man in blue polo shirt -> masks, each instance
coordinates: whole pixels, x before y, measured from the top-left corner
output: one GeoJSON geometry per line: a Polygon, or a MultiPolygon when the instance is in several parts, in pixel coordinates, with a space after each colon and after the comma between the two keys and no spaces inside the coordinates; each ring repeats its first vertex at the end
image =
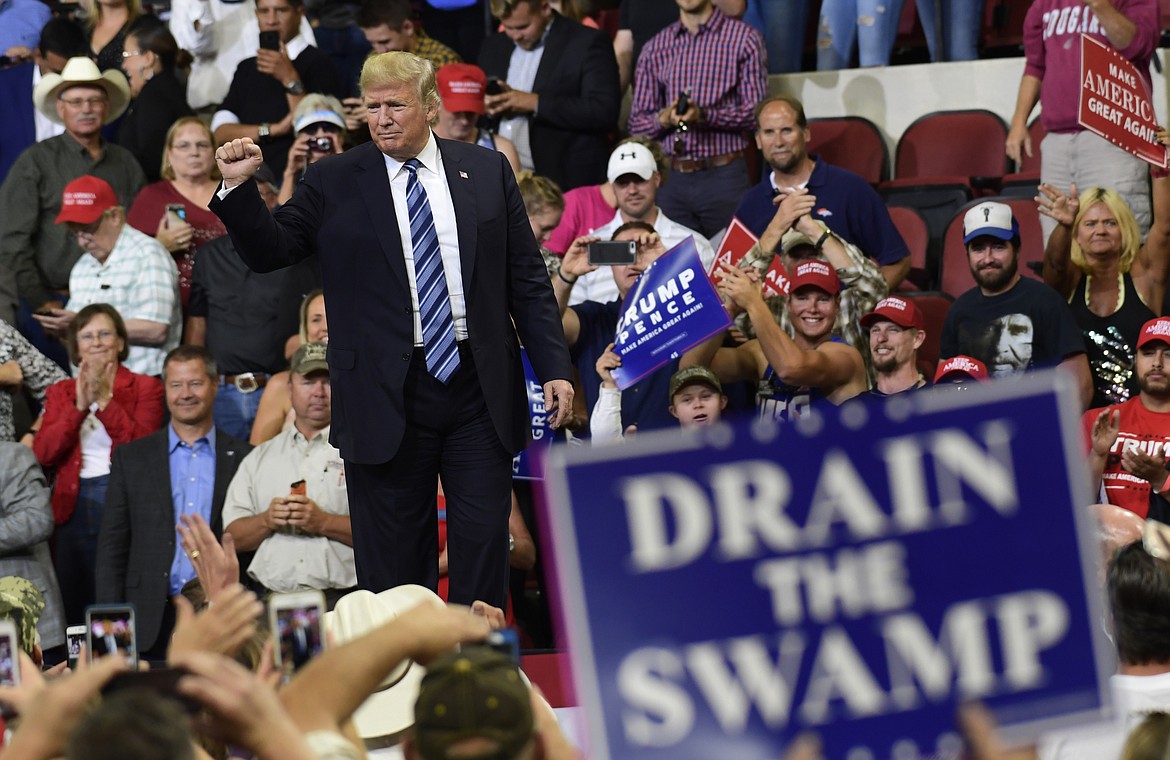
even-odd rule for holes
{"type": "Polygon", "coordinates": [[[879,196],[861,176],[832,165],[807,152],[807,144],[810,136],[803,107],[799,100],[788,96],[772,96],[760,102],[755,109],[757,126],[756,143],[772,170],[759,184],[747,192],[734,213],[758,238],[781,211],[773,199],[793,188],[806,188],[815,201],[810,215],[826,224],[837,235],[855,245],[878,264],[891,291],[901,282],[910,270],[909,252],[879,196]]]}

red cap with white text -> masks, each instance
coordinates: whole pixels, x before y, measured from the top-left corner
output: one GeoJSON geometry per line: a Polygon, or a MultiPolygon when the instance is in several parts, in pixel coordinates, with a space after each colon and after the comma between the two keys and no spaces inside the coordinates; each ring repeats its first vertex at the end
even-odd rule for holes
{"type": "Polygon", "coordinates": [[[972,380],[986,381],[990,378],[984,363],[972,357],[964,355],[956,355],[941,364],[935,374],[934,383],[938,384],[946,382],[958,382],[964,378],[972,380]]]}
{"type": "Polygon", "coordinates": [[[1160,317],[1144,323],[1138,338],[1136,348],[1140,349],[1146,344],[1155,341],[1160,341],[1170,344],[1170,317],[1160,317]]]}
{"type": "Polygon", "coordinates": [[[840,281],[833,266],[822,260],[813,259],[802,261],[797,265],[791,278],[788,291],[790,295],[794,293],[799,289],[806,286],[816,287],[831,295],[837,294],[840,290],[840,281]]]}
{"type": "Polygon", "coordinates": [[[867,329],[878,320],[887,320],[903,328],[911,328],[924,331],[924,319],[916,304],[909,300],[894,296],[890,296],[880,301],[872,312],[861,317],[860,324],[867,329]]]}
{"type": "Polygon", "coordinates": [[[90,175],[85,175],[65,185],[63,193],[61,210],[56,219],[57,224],[71,222],[87,226],[97,221],[106,210],[118,205],[117,198],[111,185],[100,178],[90,175]]]}

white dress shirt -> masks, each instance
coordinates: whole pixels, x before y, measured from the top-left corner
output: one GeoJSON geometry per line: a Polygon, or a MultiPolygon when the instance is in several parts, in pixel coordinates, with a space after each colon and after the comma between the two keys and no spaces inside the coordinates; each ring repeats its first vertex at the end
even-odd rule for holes
{"type": "MultiPolygon", "coordinates": [[[[426,145],[416,157],[423,165],[416,173],[427,195],[435,225],[455,328],[457,341],[467,339],[466,312],[454,206],[437,143],[432,132],[426,145]]],[[[384,155],[406,267],[413,310],[415,345],[422,346],[423,342],[407,197],[408,170],[403,169],[403,162],[384,155]]]]}
{"type": "MultiPolygon", "coordinates": [[[[221,103],[226,96],[236,69],[241,61],[256,56],[259,48],[259,26],[255,16],[255,0],[172,0],[169,28],[179,47],[187,50],[195,57],[188,80],[187,90],[188,102],[194,110],[221,103]]],[[[315,36],[306,15],[301,21],[299,35],[307,45],[316,45],[315,36]]],[[[290,59],[297,57],[289,50],[290,59]]]]}

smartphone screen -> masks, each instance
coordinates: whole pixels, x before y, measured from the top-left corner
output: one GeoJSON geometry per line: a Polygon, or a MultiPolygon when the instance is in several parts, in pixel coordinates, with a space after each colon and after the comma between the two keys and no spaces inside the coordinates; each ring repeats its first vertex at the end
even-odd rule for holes
{"type": "Polygon", "coordinates": [[[611,266],[630,265],[636,262],[636,243],[632,241],[601,241],[590,243],[588,249],[588,263],[595,266],[611,266]]]}
{"type": "Polygon", "coordinates": [[[136,637],[134,608],[129,605],[98,605],[86,608],[86,642],[90,660],[115,654],[123,656],[131,666],[137,666],[138,650],[136,637]]]}
{"type": "Polygon", "coordinates": [[[325,608],[324,596],[319,591],[273,594],[269,601],[271,626],[275,640],[275,652],[279,669],[287,679],[324,648],[324,636],[322,628],[322,621],[325,608]]]}
{"type": "Polygon", "coordinates": [[[16,686],[20,684],[19,654],[19,642],[14,621],[10,620],[0,620],[0,685],[7,686],[16,686]]]}
{"type": "Polygon", "coordinates": [[[173,218],[183,221],[186,221],[186,212],[184,204],[166,204],[165,209],[166,213],[173,218]]]}
{"type": "Polygon", "coordinates": [[[66,640],[68,655],[68,667],[72,670],[76,670],[79,659],[82,646],[86,643],[86,626],[69,626],[66,630],[66,640]]]}

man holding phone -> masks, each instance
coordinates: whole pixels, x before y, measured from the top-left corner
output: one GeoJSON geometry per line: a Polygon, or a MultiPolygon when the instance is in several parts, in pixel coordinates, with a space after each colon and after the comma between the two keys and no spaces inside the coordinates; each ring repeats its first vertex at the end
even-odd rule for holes
{"type": "MultiPolygon", "coordinates": [[[[568,306],[575,284],[580,277],[599,270],[599,266],[591,262],[590,248],[600,243],[596,236],[586,236],[576,239],[564,256],[559,274],[553,278],[554,289],[562,312],[562,324],[572,358],[580,376],[587,408],[592,410],[598,401],[600,382],[595,363],[612,343],[621,312],[622,302],[644,270],[665,253],[666,249],[654,227],[642,220],[622,224],[613,234],[613,242],[634,243],[634,255],[628,264],[600,265],[600,272],[607,270],[616,287],[615,297],[604,303],[589,301],[568,306]]],[[[634,424],[641,430],[668,428],[678,425],[669,412],[669,379],[678,366],[677,359],[645,377],[626,391],[622,414],[622,430],[634,424]]],[[[596,251],[591,260],[599,260],[596,251]]]]}
{"type": "Polygon", "coordinates": [[[680,19],[659,32],[643,48],[635,66],[634,93],[628,126],[630,134],[661,140],[672,159],[671,179],[659,201],[672,218],[711,237],[729,224],[738,201],[751,186],[745,156],[749,144],[744,134],[753,127],[753,106],[768,93],[763,37],[747,24],[724,15],[710,0],[676,0],[680,19]]]}
{"type": "Polygon", "coordinates": [[[229,486],[222,514],[226,528],[241,551],[256,551],[246,570],[249,576],[267,590],[284,593],[311,590],[325,591],[328,607],[357,586],[345,467],[339,450],[328,442],[332,418],[331,389],[325,343],[306,343],[299,348],[291,361],[289,389],[294,418],[292,427],[260,445],[247,456],[229,486]]]}
{"type": "Polygon", "coordinates": [[[300,34],[300,25],[304,12],[302,0],[256,0],[256,15],[260,29],[260,47],[256,57],[243,60],[237,69],[228,93],[220,108],[213,117],[211,125],[217,144],[247,136],[265,147],[267,161],[278,177],[283,173],[288,153],[294,139],[293,111],[307,92],[316,92],[340,97],[342,93],[337,72],[328,56],[309,44],[300,34]]]}
{"type": "Polygon", "coordinates": [[[523,168],[554,180],[565,191],[579,186],[600,184],[604,179],[603,168],[608,148],[608,135],[616,126],[620,104],[617,63],[608,37],[602,32],[566,18],[554,11],[547,0],[490,0],[491,12],[502,21],[503,31],[484,40],[478,62],[492,86],[493,80],[500,82],[498,93],[489,88],[485,98],[487,116],[500,120],[498,132],[514,142],[523,168]]]}

